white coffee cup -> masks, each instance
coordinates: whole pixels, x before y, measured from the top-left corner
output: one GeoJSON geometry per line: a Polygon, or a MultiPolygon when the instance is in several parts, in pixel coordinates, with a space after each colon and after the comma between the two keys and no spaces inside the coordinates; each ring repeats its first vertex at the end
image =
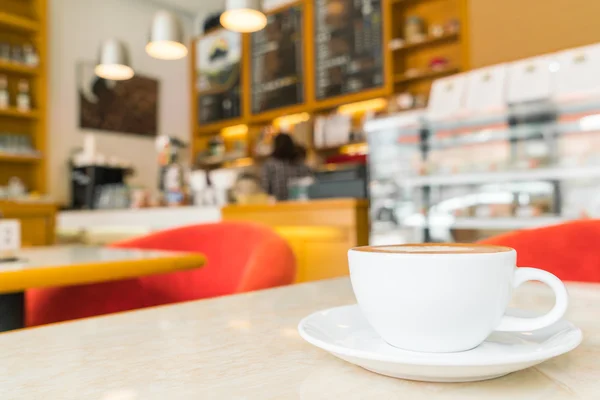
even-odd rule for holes
{"type": "Polygon", "coordinates": [[[471,349],[479,345],[494,331],[531,331],[551,325],[564,315],[568,304],[568,295],[564,285],[557,277],[548,272],[535,268],[516,268],[516,250],[507,247],[467,244],[420,244],[412,245],[355,247],[348,252],[351,283],[361,311],[372,326],[387,343],[398,348],[421,352],[457,352],[471,349]],[[556,300],[553,309],[543,316],[532,318],[519,318],[505,315],[513,290],[526,281],[542,281],[554,291],[556,300]]]}

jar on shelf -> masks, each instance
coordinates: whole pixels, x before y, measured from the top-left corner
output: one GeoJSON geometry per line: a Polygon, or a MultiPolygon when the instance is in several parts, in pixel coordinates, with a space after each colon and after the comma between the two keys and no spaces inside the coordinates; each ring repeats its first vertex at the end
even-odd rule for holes
{"type": "Polygon", "coordinates": [[[24,79],[21,79],[18,84],[18,93],[16,97],[16,105],[19,111],[26,112],[31,110],[31,103],[30,86],[28,81],[24,79]]]}
{"type": "Polygon", "coordinates": [[[417,16],[409,16],[406,20],[404,30],[404,37],[405,41],[410,42],[415,42],[423,40],[425,36],[425,26],[424,21],[421,17],[417,16]]]}
{"type": "Polygon", "coordinates": [[[39,57],[37,52],[33,46],[33,45],[29,44],[25,44],[23,47],[23,60],[26,65],[32,67],[37,67],[39,64],[39,57]]]}
{"type": "Polygon", "coordinates": [[[23,55],[23,47],[20,45],[16,44],[12,46],[11,53],[11,61],[15,63],[21,64],[24,62],[23,55]]]}
{"type": "Polygon", "coordinates": [[[7,77],[4,75],[0,75],[0,109],[7,109],[10,105],[10,98],[8,90],[8,84],[7,77]]]}
{"type": "Polygon", "coordinates": [[[11,59],[11,47],[9,43],[5,42],[0,42],[0,61],[3,62],[9,62],[11,59]]]}

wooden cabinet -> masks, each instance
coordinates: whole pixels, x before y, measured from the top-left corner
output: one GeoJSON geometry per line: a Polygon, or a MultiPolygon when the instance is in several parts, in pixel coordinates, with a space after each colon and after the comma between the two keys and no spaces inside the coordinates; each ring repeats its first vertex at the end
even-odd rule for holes
{"type": "Polygon", "coordinates": [[[347,254],[348,248],[368,244],[368,204],[367,200],[347,199],[329,199],[327,200],[314,200],[302,202],[283,202],[267,205],[230,205],[222,209],[222,220],[253,221],[271,226],[288,241],[296,256],[297,266],[296,282],[304,282],[348,275],[347,254]]]}
{"type": "Polygon", "coordinates": [[[600,24],[598,24],[598,16],[600,12],[600,1],[574,0],[565,2],[564,0],[527,1],[517,0],[468,0],[469,8],[469,27],[471,66],[477,68],[504,62],[508,62],[566,49],[600,42],[600,24]]]}
{"type": "Polygon", "coordinates": [[[56,205],[52,204],[24,203],[6,202],[0,202],[0,213],[3,218],[10,219],[18,219],[21,223],[21,239],[23,247],[40,246],[52,245],[54,243],[55,231],[56,205]]]}
{"type": "MultiPolygon", "coordinates": [[[[210,138],[218,136],[224,141],[228,157],[205,157],[212,167],[260,165],[265,158],[253,151],[266,126],[272,125],[275,131],[288,130],[292,126],[313,116],[328,115],[334,110],[353,115],[354,124],[359,125],[366,112],[386,109],[394,93],[411,93],[414,107],[421,108],[426,102],[432,82],[437,78],[469,69],[470,61],[468,0],[384,0],[371,2],[351,0],[292,0],[283,2],[280,7],[266,10],[270,23],[264,31],[242,35],[241,59],[234,62],[241,88],[241,112],[229,118],[211,122],[200,122],[197,85],[206,71],[212,76],[227,75],[232,66],[217,60],[214,67],[203,66],[202,45],[223,30],[212,31],[194,40],[189,58],[191,75],[190,83],[193,134],[190,140],[193,160],[208,149],[210,138]],[[415,20],[420,21],[420,33],[406,38],[407,24],[415,20]],[[269,106],[256,108],[260,95],[269,92],[269,106]],[[221,65],[224,70],[216,75],[213,69],[221,65]],[[289,50],[295,57],[281,55],[289,50]],[[291,14],[299,18],[288,18],[291,14]],[[297,47],[302,51],[291,51],[297,47]],[[280,96],[274,95],[280,89],[280,96]]],[[[357,153],[345,146],[322,148],[309,141],[301,144],[307,148],[310,159],[324,159],[339,153],[357,153]]],[[[230,54],[240,52],[237,38],[229,41],[230,54]]],[[[206,102],[213,105],[222,102],[206,102]]]]}
{"type": "MultiPolygon", "coordinates": [[[[0,135],[8,135],[12,138],[19,138],[22,142],[31,144],[32,152],[26,154],[5,148],[0,154],[0,186],[6,186],[12,177],[18,177],[29,191],[39,193],[47,192],[46,161],[46,92],[47,86],[46,75],[48,63],[47,54],[47,37],[46,32],[48,15],[47,8],[47,0],[35,0],[13,1],[0,0],[0,42],[7,42],[14,46],[32,45],[39,57],[39,65],[35,66],[11,62],[0,61],[0,74],[7,78],[12,107],[0,110],[0,135]],[[14,102],[20,82],[29,83],[32,106],[31,110],[25,111],[14,108],[14,102]]],[[[51,204],[27,203],[0,201],[0,213],[2,217],[21,220],[23,246],[51,245],[54,241],[54,233],[56,206],[51,204]]]]}
{"type": "Polygon", "coordinates": [[[5,147],[0,153],[0,186],[6,186],[12,177],[18,177],[31,192],[47,193],[46,154],[46,115],[47,67],[49,63],[47,56],[47,38],[46,31],[48,15],[47,8],[47,0],[0,0],[0,43],[9,43],[12,47],[17,48],[31,44],[39,56],[39,65],[35,66],[0,60],[0,75],[6,78],[10,100],[10,107],[0,109],[0,135],[5,137],[4,141],[27,143],[33,151],[26,153],[5,147]],[[30,111],[23,111],[14,106],[20,83],[29,84],[32,107],[30,111]]]}

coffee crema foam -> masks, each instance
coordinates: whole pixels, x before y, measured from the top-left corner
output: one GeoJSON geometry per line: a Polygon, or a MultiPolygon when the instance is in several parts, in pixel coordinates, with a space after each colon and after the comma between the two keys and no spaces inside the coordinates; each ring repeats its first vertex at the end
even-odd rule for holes
{"type": "Polygon", "coordinates": [[[431,253],[440,252],[467,252],[476,251],[477,249],[473,247],[463,247],[441,246],[433,246],[429,247],[421,246],[391,246],[387,247],[381,247],[376,250],[387,252],[433,252],[431,253]]]}
{"type": "Polygon", "coordinates": [[[463,254],[486,253],[494,253],[511,251],[511,248],[501,246],[485,245],[479,245],[452,243],[447,244],[416,244],[394,245],[370,246],[364,246],[351,249],[357,251],[370,252],[393,253],[420,254],[463,254]]]}

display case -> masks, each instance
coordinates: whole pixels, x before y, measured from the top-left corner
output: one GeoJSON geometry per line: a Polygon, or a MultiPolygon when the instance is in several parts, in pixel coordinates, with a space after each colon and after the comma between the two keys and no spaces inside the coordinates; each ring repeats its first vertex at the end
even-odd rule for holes
{"type": "Polygon", "coordinates": [[[369,186],[370,208],[370,243],[374,244],[394,242],[411,242],[423,240],[422,233],[413,229],[414,221],[423,221],[425,210],[420,199],[422,191],[402,186],[403,180],[418,176],[424,172],[424,152],[422,136],[426,130],[423,118],[426,114],[422,111],[410,111],[383,118],[371,120],[365,124],[369,148],[369,169],[370,179],[369,186]]]}
{"type": "MultiPolygon", "coordinates": [[[[580,218],[600,218],[600,78],[596,78],[600,57],[600,46],[588,46],[583,48],[487,68],[439,80],[432,85],[429,108],[419,119],[420,127],[412,127],[413,131],[420,130],[419,145],[407,145],[397,138],[407,135],[405,127],[379,124],[380,128],[369,131],[372,209],[372,243],[384,243],[416,241],[474,241],[505,231],[542,226],[580,218]],[[415,148],[420,149],[420,167],[414,167],[415,148]],[[572,74],[591,77],[585,85],[572,74]],[[387,137],[391,139],[377,147],[377,143],[387,137]],[[413,154],[412,161],[404,154],[413,154]]],[[[376,127],[374,122],[366,126],[376,127]]]]}

